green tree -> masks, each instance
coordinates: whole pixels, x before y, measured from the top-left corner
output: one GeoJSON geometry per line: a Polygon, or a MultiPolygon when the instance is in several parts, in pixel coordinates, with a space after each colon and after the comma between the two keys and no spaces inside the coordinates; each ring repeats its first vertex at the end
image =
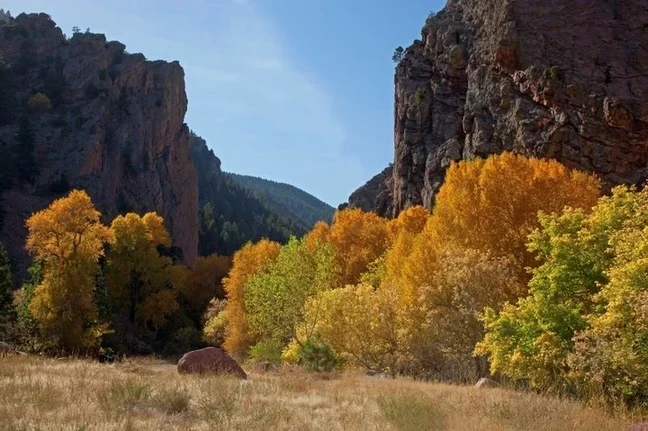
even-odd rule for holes
{"type": "Polygon", "coordinates": [[[588,328],[588,316],[597,311],[593,298],[608,281],[608,271],[614,262],[614,254],[609,246],[611,237],[636,213],[637,208],[648,204],[648,193],[639,194],[625,187],[614,188],[612,197],[602,197],[590,216],[581,210],[569,209],[560,215],[540,216],[541,227],[532,234],[529,248],[538,255],[541,265],[532,271],[532,278],[529,284],[529,294],[515,305],[507,304],[500,313],[490,310],[485,315],[486,336],[478,346],[477,353],[489,355],[491,371],[511,378],[528,381],[532,387],[540,389],[574,390],[574,382],[570,377],[569,355],[574,349],[574,336],[588,328]]]}
{"type": "Polygon", "coordinates": [[[330,289],[335,279],[333,250],[329,244],[319,245],[315,251],[311,251],[305,241],[292,238],[287,245],[282,248],[275,262],[270,263],[250,278],[246,284],[245,297],[245,304],[251,329],[264,339],[278,340],[284,345],[296,337],[297,326],[302,320],[306,301],[319,292],[330,289]]]}
{"type": "Polygon", "coordinates": [[[0,124],[5,124],[9,123],[14,119],[16,103],[16,98],[15,96],[17,89],[16,79],[11,68],[7,67],[2,57],[0,55],[0,124]]]}
{"type": "Polygon", "coordinates": [[[301,348],[300,355],[306,368],[311,371],[320,372],[330,371],[339,366],[339,361],[329,344],[323,341],[320,336],[317,335],[308,339],[301,348]]]}
{"type": "Polygon", "coordinates": [[[403,47],[402,46],[398,46],[395,50],[392,56],[392,61],[395,63],[400,63],[402,60],[404,56],[405,51],[403,47]]]}
{"type": "Polygon", "coordinates": [[[602,393],[613,402],[621,401],[631,404],[644,403],[648,394],[648,240],[646,236],[648,229],[648,191],[628,194],[636,199],[633,214],[623,223],[623,227],[610,235],[608,253],[614,255],[613,263],[606,273],[609,281],[601,284],[601,291],[593,297],[596,309],[587,318],[588,327],[576,335],[574,353],[567,359],[572,371],[572,376],[580,384],[580,391],[602,393]]]}
{"type": "Polygon", "coordinates": [[[7,251],[2,243],[0,241],[0,334],[3,334],[3,327],[6,331],[7,326],[15,320],[16,316],[15,310],[13,304],[13,288],[11,267],[7,251]]]}

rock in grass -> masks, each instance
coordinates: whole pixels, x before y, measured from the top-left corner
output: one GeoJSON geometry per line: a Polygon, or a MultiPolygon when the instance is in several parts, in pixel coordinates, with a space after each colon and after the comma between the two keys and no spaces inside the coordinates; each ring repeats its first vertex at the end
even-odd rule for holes
{"type": "Polygon", "coordinates": [[[187,353],[179,360],[177,368],[180,374],[230,374],[243,379],[247,379],[246,373],[229,355],[219,348],[212,347],[208,347],[198,350],[192,351],[187,353]]]}
{"type": "Polygon", "coordinates": [[[496,387],[499,385],[494,380],[487,378],[480,378],[478,382],[475,385],[476,388],[489,388],[496,387]]]}

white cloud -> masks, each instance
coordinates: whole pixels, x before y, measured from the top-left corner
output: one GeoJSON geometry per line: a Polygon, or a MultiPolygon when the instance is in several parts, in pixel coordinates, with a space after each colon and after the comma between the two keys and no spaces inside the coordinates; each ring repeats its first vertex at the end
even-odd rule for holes
{"type": "Polygon", "coordinates": [[[317,79],[303,70],[286,49],[280,34],[270,20],[266,19],[258,13],[254,6],[243,0],[230,0],[240,4],[246,3],[246,7],[227,10],[226,17],[214,25],[215,31],[201,41],[204,48],[204,55],[190,63],[183,62],[189,82],[190,117],[209,115],[209,127],[201,126],[197,131],[207,138],[210,145],[221,158],[225,169],[293,183],[329,201],[341,201],[348,185],[361,183],[365,176],[360,162],[344,154],[345,129],[342,122],[335,112],[334,99],[317,79]],[[192,101],[197,97],[201,98],[198,109],[209,107],[209,113],[192,111],[192,101]]]}

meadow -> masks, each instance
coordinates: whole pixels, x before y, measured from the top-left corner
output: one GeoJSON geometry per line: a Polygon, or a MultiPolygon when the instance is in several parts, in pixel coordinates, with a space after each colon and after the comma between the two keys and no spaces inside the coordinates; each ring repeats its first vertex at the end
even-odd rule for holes
{"type": "Polygon", "coordinates": [[[332,430],[575,430],[623,430],[639,419],[635,413],[555,398],[497,388],[479,388],[413,381],[408,379],[383,379],[366,376],[359,372],[329,373],[307,373],[297,368],[289,368],[276,372],[250,373],[247,382],[221,376],[196,376],[178,375],[174,364],[152,359],[135,359],[111,364],[75,359],[49,359],[31,356],[0,357],[0,430],[332,430]]]}

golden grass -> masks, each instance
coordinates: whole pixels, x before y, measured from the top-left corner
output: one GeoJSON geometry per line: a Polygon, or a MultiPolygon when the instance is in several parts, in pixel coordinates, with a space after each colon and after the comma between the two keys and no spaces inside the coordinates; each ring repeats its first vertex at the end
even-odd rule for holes
{"type": "Polygon", "coordinates": [[[0,358],[0,430],[344,430],[547,430],[625,430],[633,420],[630,414],[586,407],[576,402],[499,389],[483,389],[416,382],[408,380],[375,379],[359,375],[347,374],[326,378],[297,371],[263,375],[252,374],[247,382],[224,377],[180,376],[173,366],[149,359],[108,365],[78,360],[54,360],[31,357],[0,358]]]}

